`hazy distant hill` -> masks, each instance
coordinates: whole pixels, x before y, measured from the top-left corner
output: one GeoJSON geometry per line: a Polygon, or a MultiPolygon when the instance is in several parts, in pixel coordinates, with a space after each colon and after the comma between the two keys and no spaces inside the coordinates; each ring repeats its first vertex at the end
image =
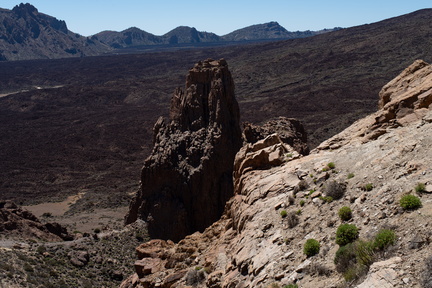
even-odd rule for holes
{"type": "Polygon", "coordinates": [[[276,22],[267,23],[254,25],[239,29],[223,36],[219,36],[213,33],[197,31],[195,27],[180,26],[161,36],[157,36],[134,27],[120,32],[110,31],[104,31],[94,35],[95,38],[114,48],[122,48],[147,45],[168,45],[198,43],[218,43],[225,42],[248,41],[273,40],[277,40],[298,38],[302,38],[337,30],[340,28],[326,29],[319,31],[304,31],[290,32],[276,22]]]}
{"type": "Polygon", "coordinates": [[[98,55],[105,52],[110,51],[110,47],[99,42],[69,31],[65,22],[41,13],[33,6],[29,4],[22,4],[15,6],[12,10],[0,9],[0,60],[17,60],[32,59],[57,58],[98,55]]]}
{"type": "Polygon", "coordinates": [[[283,27],[276,22],[268,22],[270,23],[259,24],[250,26],[240,29],[234,31],[226,35],[222,36],[222,39],[226,41],[241,41],[254,40],[277,39],[286,39],[301,38],[308,37],[327,32],[338,30],[339,28],[320,30],[322,31],[300,31],[292,32],[288,31],[283,27]]]}
{"type": "MultiPolygon", "coordinates": [[[[213,33],[198,31],[195,27],[180,26],[161,36],[154,35],[138,28],[132,27],[120,32],[112,31],[103,31],[90,37],[84,37],[68,30],[66,23],[51,16],[41,13],[33,6],[29,4],[20,4],[9,10],[0,8],[0,61],[11,60],[46,59],[91,56],[99,55],[117,49],[135,47],[160,45],[168,47],[175,45],[188,44],[192,47],[204,43],[208,46],[224,44],[228,42],[247,41],[277,40],[297,38],[302,38],[336,30],[338,28],[318,31],[290,32],[276,22],[254,25],[240,29],[223,36],[219,36],[213,33]]],[[[123,52],[129,53],[125,49],[123,52]]]]}

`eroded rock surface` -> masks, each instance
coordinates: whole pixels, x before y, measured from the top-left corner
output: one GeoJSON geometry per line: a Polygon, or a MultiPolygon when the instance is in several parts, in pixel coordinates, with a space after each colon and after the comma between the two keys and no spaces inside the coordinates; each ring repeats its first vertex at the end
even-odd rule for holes
{"type": "Polygon", "coordinates": [[[187,236],[177,244],[166,241],[147,243],[137,248],[139,259],[135,266],[141,273],[130,276],[120,287],[205,287],[222,288],[269,287],[275,283],[280,287],[293,283],[301,287],[344,287],[349,285],[361,287],[424,287],[430,278],[431,240],[430,223],[432,215],[432,195],[426,192],[416,193],[414,188],[419,183],[432,185],[432,158],[429,150],[432,145],[432,110],[427,106],[424,116],[399,125],[387,125],[383,134],[370,138],[358,131],[369,131],[378,114],[372,115],[358,122],[306,156],[298,156],[282,144],[276,134],[243,149],[237,154],[235,169],[235,179],[240,181],[221,218],[203,232],[187,236]],[[345,205],[352,209],[352,219],[348,222],[359,227],[361,239],[371,240],[381,228],[391,228],[397,235],[396,243],[386,252],[374,254],[374,262],[354,284],[345,282],[343,275],[337,272],[334,259],[339,246],[335,243],[336,228],[344,222],[338,217],[338,210],[345,205]],[[423,206],[414,212],[404,211],[399,204],[399,199],[406,194],[416,194],[421,200],[423,206]],[[339,200],[326,201],[328,183],[341,183],[344,187],[343,194],[339,200]],[[307,258],[303,252],[304,245],[310,237],[320,242],[319,254],[307,258]],[[147,263],[155,263],[156,269],[150,269],[147,263]],[[285,217],[280,214],[284,209],[287,213],[285,217]],[[371,189],[365,190],[366,184],[370,184],[371,189]]]}
{"type": "Polygon", "coordinates": [[[154,146],[152,154],[145,160],[141,178],[141,188],[130,206],[130,210],[126,218],[126,223],[131,223],[139,218],[147,221],[151,238],[170,239],[176,242],[194,231],[202,231],[221,217],[226,202],[233,194],[233,184],[232,175],[234,158],[242,143],[239,121],[239,109],[234,93],[234,85],[226,60],[215,61],[210,59],[199,63],[188,72],[185,90],[177,89],[171,101],[170,120],[160,118],[154,126],[154,146]]]}
{"type": "Polygon", "coordinates": [[[291,118],[281,117],[276,118],[278,119],[273,119],[265,123],[261,126],[255,125],[248,123],[244,123],[244,129],[243,133],[247,143],[254,143],[272,134],[278,134],[281,141],[289,145],[294,148],[297,152],[303,155],[309,154],[309,148],[307,142],[307,134],[303,126],[299,120],[291,118]]]}

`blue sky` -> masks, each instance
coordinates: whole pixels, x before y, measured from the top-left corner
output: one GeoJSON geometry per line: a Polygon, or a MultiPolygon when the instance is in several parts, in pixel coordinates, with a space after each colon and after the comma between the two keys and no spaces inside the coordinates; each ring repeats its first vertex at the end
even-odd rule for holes
{"type": "MultiPolygon", "coordinates": [[[[432,2],[420,0],[401,1],[397,0],[390,1],[384,0],[343,1],[337,0],[294,0],[257,0],[237,1],[215,0],[211,1],[165,0],[150,1],[144,0],[74,0],[70,1],[52,0],[28,0],[33,5],[41,12],[66,21],[69,30],[87,36],[106,30],[120,31],[133,26],[157,35],[162,35],[180,25],[194,27],[200,31],[214,32],[219,35],[223,35],[233,31],[250,25],[276,21],[290,31],[317,30],[336,27],[349,27],[374,22],[401,15],[425,8],[432,8],[432,2]]],[[[0,7],[10,9],[22,2],[9,0],[1,0],[0,7]]]]}

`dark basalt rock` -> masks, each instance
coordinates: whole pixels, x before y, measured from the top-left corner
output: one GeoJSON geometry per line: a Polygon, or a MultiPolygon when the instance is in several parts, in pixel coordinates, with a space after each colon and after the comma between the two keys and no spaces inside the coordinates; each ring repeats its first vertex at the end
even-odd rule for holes
{"type": "Polygon", "coordinates": [[[188,234],[198,231],[202,231],[221,216],[226,202],[233,194],[233,182],[232,177],[234,156],[242,145],[241,131],[239,123],[239,108],[234,93],[234,85],[226,60],[215,61],[210,59],[199,63],[188,72],[185,90],[177,89],[172,97],[169,122],[161,117],[154,126],[154,147],[151,155],[145,160],[141,178],[141,187],[131,204],[125,223],[129,224],[140,218],[147,221],[150,237],[178,241],[188,234]]]}

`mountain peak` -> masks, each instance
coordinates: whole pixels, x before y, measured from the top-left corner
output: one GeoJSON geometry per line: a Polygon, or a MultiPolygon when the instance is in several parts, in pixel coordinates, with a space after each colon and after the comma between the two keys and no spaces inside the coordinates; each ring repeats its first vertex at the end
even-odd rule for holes
{"type": "Polygon", "coordinates": [[[28,3],[22,3],[20,4],[15,6],[12,10],[18,17],[21,17],[26,14],[32,14],[34,15],[38,13],[38,12],[37,8],[32,5],[28,3]]]}

